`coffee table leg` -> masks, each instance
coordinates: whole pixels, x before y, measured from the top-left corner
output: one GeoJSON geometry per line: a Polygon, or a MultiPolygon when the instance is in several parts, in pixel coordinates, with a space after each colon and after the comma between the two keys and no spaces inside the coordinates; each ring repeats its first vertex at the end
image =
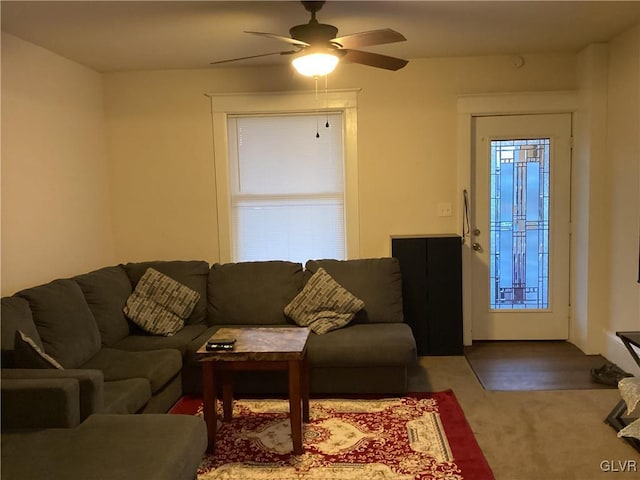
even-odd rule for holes
{"type": "Polygon", "coordinates": [[[302,416],[303,422],[310,422],[309,403],[310,390],[309,381],[309,368],[306,353],[302,361],[301,375],[302,407],[302,416]]]}
{"type": "Polygon", "coordinates": [[[224,421],[229,421],[232,419],[233,397],[233,390],[232,377],[231,372],[227,370],[222,370],[222,383],[223,405],[223,417],[224,421]]]}
{"type": "Polygon", "coordinates": [[[215,452],[215,447],[217,424],[217,410],[216,405],[217,401],[216,394],[214,372],[214,364],[210,361],[202,361],[203,399],[203,407],[204,419],[206,424],[208,436],[208,442],[207,451],[211,453],[215,452]]]}
{"type": "Polygon", "coordinates": [[[301,382],[301,361],[297,360],[292,360],[288,362],[289,364],[289,393],[290,415],[290,419],[292,435],[293,449],[293,454],[300,455],[303,453],[302,442],[302,427],[301,382]]]}

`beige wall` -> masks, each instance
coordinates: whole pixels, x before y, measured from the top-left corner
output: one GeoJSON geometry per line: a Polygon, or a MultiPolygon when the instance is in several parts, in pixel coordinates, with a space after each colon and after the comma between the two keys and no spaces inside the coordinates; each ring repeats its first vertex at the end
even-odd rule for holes
{"type": "MultiPolygon", "coordinates": [[[[358,145],[360,232],[360,257],[388,256],[390,234],[459,233],[460,226],[456,163],[456,99],[458,94],[575,89],[576,55],[526,55],[525,67],[514,69],[507,56],[414,60],[403,70],[394,73],[345,63],[330,78],[330,88],[361,88],[358,101],[358,145]],[[438,202],[451,202],[455,213],[453,217],[437,217],[438,202]]],[[[223,69],[118,73],[105,75],[107,115],[114,191],[113,202],[114,231],[118,259],[130,261],[157,258],[202,258],[211,262],[217,261],[217,240],[211,127],[208,101],[204,93],[289,91],[313,89],[313,81],[295,76],[288,67],[233,68],[223,69]]]]}
{"type": "MultiPolygon", "coordinates": [[[[3,35],[2,135],[2,293],[117,262],[157,259],[193,258],[217,261],[217,237],[212,138],[207,93],[292,91],[313,89],[313,82],[296,76],[286,67],[263,67],[118,73],[101,75],[18,39],[3,35]]],[[[460,232],[460,196],[456,170],[457,96],[470,94],[584,89],[587,79],[596,90],[609,82],[607,121],[596,116],[586,128],[601,129],[608,124],[605,154],[599,137],[587,145],[589,154],[606,155],[608,180],[584,172],[588,188],[595,188],[605,200],[591,202],[597,214],[577,209],[577,217],[589,220],[581,234],[599,228],[593,218],[611,221],[612,232],[587,243],[609,245],[595,265],[612,265],[604,271],[606,292],[597,310],[608,318],[597,319],[596,348],[623,362],[624,353],[610,336],[615,330],[637,328],[640,305],[636,268],[640,173],[638,165],[640,57],[637,27],[610,42],[608,76],[601,78],[602,55],[595,48],[587,59],[584,54],[526,55],[523,68],[513,68],[507,56],[413,60],[400,72],[387,72],[354,65],[342,65],[331,78],[329,88],[360,88],[358,115],[360,257],[389,255],[389,235],[460,232]],[[453,217],[437,217],[438,202],[452,202],[453,217]]],[[[602,91],[589,100],[601,109],[602,91]]],[[[585,316],[595,311],[588,301],[583,302],[585,316]]],[[[576,275],[595,270],[587,264],[576,275]]]]}
{"type": "Polygon", "coordinates": [[[608,209],[610,190],[609,164],[607,156],[607,107],[608,85],[608,43],[590,45],[579,53],[577,70],[580,105],[574,117],[573,127],[575,140],[572,164],[572,231],[571,314],[569,339],[587,353],[593,354],[600,353],[602,346],[602,333],[609,306],[609,257],[602,253],[609,250],[610,228],[608,209]]]}
{"type": "Polygon", "coordinates": [[[1,196],[2,206],[1,265],[2,295],[57,278],[84,272],[115,261],[111,226],[103,102],[102,76],[97,73],[34,45],[2,33],[2,135],[1,196]]]}
{"type": "Polygon", "coordinates": [[[603,252],[603,256],[609,259],[610,270],[609,274],[610,306],[605,322],[605,341],[602,352],[606,356],[640,375],[640,371],[614,337],[615,331],[640,330],[640,286],[637,282],[638,276],[638,256],[640,224],[640,25],[609,41],[609,52],[607,150],[610,184],[610,198],[607,205],[611,228],[608,252],[603,252]]]}

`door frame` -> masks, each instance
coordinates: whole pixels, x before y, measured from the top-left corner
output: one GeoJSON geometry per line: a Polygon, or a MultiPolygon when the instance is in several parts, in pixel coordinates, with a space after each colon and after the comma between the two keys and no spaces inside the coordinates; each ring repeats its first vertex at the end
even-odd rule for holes
{"type": "Polygon", "coordinates": [[[462,252],[463,328],[463,335],[464,345],[472,345],[471,282],[472,280],[471,263],[472,252],[469,237],[465,233],[463,191],[469,192],[469,198],[472,198],[472,179],[471,175],[473,158],[473,133],[472,125],[474,117],[505,115],[530,114],[567,113],[575,114],[579,105],[579,94],[574,91],[556,91],[552,92],[534,92],[481,95],[462,95],[457,98],[457,158],[458,176],[457,181],[458,189],[461,199],[460,204],[462,208],[458,209],[457,219],[462,228],[463,243],[462,252]]]}

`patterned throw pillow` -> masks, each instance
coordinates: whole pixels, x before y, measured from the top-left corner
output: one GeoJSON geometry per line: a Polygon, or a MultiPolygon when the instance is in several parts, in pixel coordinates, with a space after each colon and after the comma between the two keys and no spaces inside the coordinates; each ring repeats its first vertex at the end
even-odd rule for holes
{"type": "MultiPolygon", "coordinates": [[[[627,406],[627,415],[633,415],[640,405],[640,377],[629,377],[621,379],[618,383],[618,388],[622,398],[625,402],[627,406]]],[[[640,411],[636,412],[640,414],[640,411]]]]}
{"type": "Polygon", "coordinates": [[[357,312],[364,308],[364,302],[352,294],[333,279],[323,268],[319,268],[311,277],[303,289],[284,309],[284,313],[299,325],[308,327],[317,334],[322,334],[343,327],[349,323],[357,312]]]}
{"type": "Polygon", "coordinates": [[[200,297],[199,293],[193,290],[152,268],[148,268],[138,283],[134,291],[129,297],[124,308],[124,313],[135,323],[144,330],[152,334],[167,336],[173,335],[184,327],[184,321],[193,311],[200,297]]]}
{"type": "Polygon", "coordinates": [[[634,421],[619,431],[617,435],[618,438],[627,437],[634,438],[640,440],[640,418],[634,421]]]}
{"type": "Polygon", "coordinates": [[[14,351],[16,366],[19,368],[33,368],[56,369],[63,369],[62,365],[49,355],[44,352],[32,339],[19,330],[15,331],[14,351]]]}

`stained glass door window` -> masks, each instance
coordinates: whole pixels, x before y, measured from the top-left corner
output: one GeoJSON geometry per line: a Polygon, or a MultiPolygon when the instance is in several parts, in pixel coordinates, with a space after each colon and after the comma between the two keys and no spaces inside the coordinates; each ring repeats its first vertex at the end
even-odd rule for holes
{"type": "Polygon", "coordinates": [[[497,140],[491,141],[490,200],[490,250],[489,255],[490,277],[490,308],[494,310],[549,309],[549,212],[550,170],[549,161],[550,141],[547,137],[542,139],[497,140]]]}

